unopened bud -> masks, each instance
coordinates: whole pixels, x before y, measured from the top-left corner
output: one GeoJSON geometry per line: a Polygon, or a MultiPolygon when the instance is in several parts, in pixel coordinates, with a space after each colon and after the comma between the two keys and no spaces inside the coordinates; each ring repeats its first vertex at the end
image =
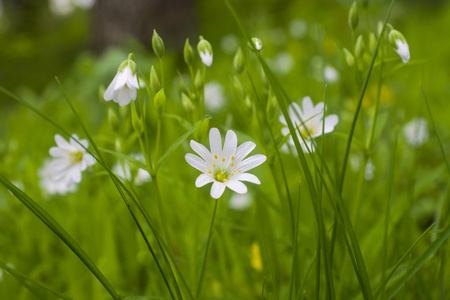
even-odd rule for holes
{"type": "Polygon", "coordinates": [[[355,46],[355,53],[356,57],[362,57],[362,56],[364,53],[364,48],[365,50],[363,36],[361,35],[359,35],[356,41],[355,46]]]}
{"type": "Polygon", "coordinates": [[[244,66],[244,60],[243,53],[240,47],[239,47],[236,52],[235,57],[234,55],[233,65],[234,69],[237,74],[241,74],[243,70],[244,66]]]}
{"type": "Polygon", "coordinates": [[[349,68],[350,66],[350,68],[354,66],[355,60],[353,55],[348,49],[344,48],[343,49],[343,50],[345,62],[346,63],[349,68]]]}
{"type": "Polygon", "coordinates": [[[188,66],[192,66],[193,64],[194,58],[194,54],[193,49],[190,44],[189,41],[189,39],[186,39],[185,45],[184,48],[184,59],[186,63],[188,66]]]}
{"type": "Polygon", "coordinates": [[[194,106],[191,100],[185,93],[181,93],[181,98],[182,104],[184,108],[187,112],[189,112],[193,111],[195,107],[194,106]]]}
{"type": "Polygon", "coordinates": [[[266,110],[267,119],[271,122],[275,119],[278,106],[278,104],[277,99],[272,90],[273,89],[270,89],[268,99],[266,110]]]}
{"type": "Polygon", "coordinates": [[[164,91],[164,89],[161,89],[154,97],[153,101],[154,105],[156,111],[158,116],[161,116],[164,110],[166,102],[166,97],[164,91]]]}
{"type": "Polygon", "coordinates": [[[354,1],[349,11],[348,20],[349,25],[352,30],[354,31],[356,28],[358,24],[359,20],[357,3],[358,2],[354,1]]]}
{"type": "Polygon", "coordinates": [[[404,63],[407,63],[410,59],[410,54],[409,47],[403,34],[398,31],[394,29],[390,31],[389,36],[389,40],[394,49],[401,58],[404,63]]]}
{"type": "Polygon", "coordinates": [[[236,93],[238,95],[243,98],[244,98],[244,94],[243,87],[238,77],[236,76],[234,76],[233,79],[233,86],[236,93]]]}
{"type": "Polygon", "coordinates": [[[248,94],[245,98],[244,103],[245,110],[247,114],[251,114],[252,110],[252,103],[251,99],[249,95],[248,94]]]}
{"type": "Polygon", "coordinates": [[[369,43],[370,51],[373,53],[375,51],[377,44],[377,40],[375,34],[372,32],[371,31],[369,38],[369,43]]]}
{"type": "Polygon", "coordinates": [[[251,50],[257,52],[261,51],[263,47],[261,40],[259,38],[253,37],[251,40],[250,46],[249,44],[251,50]]]}
{"type": "Polygon", "coordinates": [[[201,36],[200,35],[200,40],[197,46],[197,50],[200,57],[204,65],[210,67],[213,61],[213,52],[211,44],[201,36]]]}
{"type": "Polygon", "coordinates": [[[108,108],[108,122],[114,132],[119,132],[120,128],[120,126],[117,115],[113,109],[112,108],[108,108]]]}
{"type": "Polygon", "coordinates": [[[152,44],[153,50],[158,59],[162,59],[162,56],[163,58],[165,52],[165,48],[164,43],[161,37],[157,34],[156,30],[154,30],[153,33],[152,40],[152,44]]]}
{"type": "Polygon", "coordinates": [[[360,1],[363,8],[366,9],[368,6],[369,0],[362,0],[360,1]]]}
{"type": "Polygon", "coordinates": [[[154,66],[151,67],[150,76],[150,86],[153,93],[157,93],[161,88],[161,86],[159,78],[154,67],[154,66]]]}

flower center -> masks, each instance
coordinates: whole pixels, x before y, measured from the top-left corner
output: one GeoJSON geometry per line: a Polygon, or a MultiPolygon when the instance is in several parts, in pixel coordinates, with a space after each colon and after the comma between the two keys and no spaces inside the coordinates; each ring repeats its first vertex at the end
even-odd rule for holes
{"type": "Polygon", "coordinates": [[[313,126],[307,126],[307,124],[306,124],[300,128],[300,132],[304,139],[307,139],[315,134],[315,127],[313,126]]]}
{"type": "Polygon", "coordinates": [[[228,170],[219,169],[214,172],[214,178],[216,181],[223,182],[227,182],[229,177],[228,170]]]}
{"type": "Polygon", "coordinates": [[[80,151],[75,151],[77,152],[71,152],[69,156],[69,158],[70,162],[74,164],[79,163],[81,162],[83,155],[84,154],[80,151]]]}

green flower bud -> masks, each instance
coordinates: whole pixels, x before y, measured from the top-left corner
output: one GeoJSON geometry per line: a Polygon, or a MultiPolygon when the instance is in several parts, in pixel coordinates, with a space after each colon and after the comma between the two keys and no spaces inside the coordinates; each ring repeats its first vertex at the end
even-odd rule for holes
{"type": "Polygon", "coordinates": [[[204,84],[204,79],[202,73],[198,70],[195,77],[194,83],[197,90],[201,90],[203,88],[204,84]]]}
{"type": "Polygon", "coordinates": [[[244,60],[243,53],[240,47],[239,47],[236,52],[235,57],[234,55],[233,65],[234,69],[237,74],[241,74],[243,70],[244,66],[244,60]]]}
{"type": "Polygon", "coordinates": [[[350,27],[353,31],[355,30],[357,26],[359,21],[358,10],[357,2],[355,1],[354,1],[350,9],[348,17],[348,22],[350,27]]]}
{"type": "Polygon", "coordinates": [[[369,43],[370,51],[373,53],[375,51],[377,43],[377,40],[375,34],[372,32],[371,31],[369,38],[369,43]]]}
{"type": "Polygon", "coordinates": [[[161,86],[159,78],[154,67],[154,66],[151,67],[150,76],[150,86],[153,92],[153,93],[157,93],[161,88],[161,86]]]}
{"type": "Polygon", "coordinates": [[[349,68],[350,66],[350,68],[354,66],[355,60],[353,55],[348,49],[344,48],[343,49],[343,50],[345,62],[346,63],[349,68]]]}
{"type": "Polygon", "coordinates": [[[271,122],[276,119],[276,114],[278,106],[278,104],[277,99],[272,90],[273,89],[270,89],[268,97],[268,100],[266,110],[267,119],[271,122]]]}
{"type": "Polygon", "coordinates": [[[246,112],[246,114],[250,115],[252,112],[252,103],[251,99],[249,95],[246,95],[244,102],[244,108],[246,112]]]}
{"type": "Polygon", "coordinates": [[[407,63],[410,59],[410,53],[408,43],[407,43],[405,38],[402,33],[394,29],[390,31],[389,36],[389,40],[394,49],[401,58],[404,63],[407,63]]]}
{"type": "Polygon", "coordinates": [[[186,63],[188,66],[192,66],[193,64],[194,58],[194,54],[193,49],[190,44],[189,41],[189,39],[186,39],[185,45],[184,48],[184,59],[186,63]]]}
{"type": "Polygon", "coordinates": [[[114,132],[118,133],[120,129],[120,125],[118,119],[118,117],[114,110],[110,108],[108,108],[108,122],[114,132]]]}
{"type": "Polygon", "coordinates": [[[195,108],[191,100],[185,93],[181,93],[181,98],[182,104],[184,108],[187,112],[192,112],[194,109],[195,108]]]}
{"type": "Polygon", "coordinates": [[[379,21],[377,25],[377,38],[379,38],[383,29],[383,24],[384,26],[383,22],[379,21]]]}
{"type": "Polygon", "coordinates": [[[365,48],[364,43],[363,36],[361,35],[359,35],[356,41],[355,46],[355,53],[356,57],[362,57],[362,56],[364,53],[365,48]]]}
{"type": "Polygon", "coordinates": [[[163,58],[165,52],[165,48],[164,43],[161,37],[157,34],[156,30],[154,30],[153,33],[152,40],[152,44],[153,50],[158,59],[162,59],[162,56],[163,58]]]}
{"type": "Polygon", "coordinates": [[[161,116],[164,110],[166,102],[166,97],[164,91],[164,89],[161,89],[154,97],[153,101],[154,105],[155,108],[158,115],[159,116],[161,116]]]}
{"type": "Polygon", "coordinates": [[[252,51],[257,52],[261,51],[263,47],[261,40],[255,37],[254,36],[251,40],[251,44],[250,42],[249,46],[252,51]]]}
{"type": "Polygon", "coordinates": [[[243,87],[238,77],[236,76],[234,76],[233,79],[233,86],[236,93],[238,95],[242,98],[244,98],[245,95],[244,94],[243,87]]]}
{"type": "Polygon", "coordinates": [[[363,8],[366,9],[367,9],[369,1],[370,0],[362,0],[360,1],[363,8]]]}
{"type": "Polygon", "coordinates": [[[204,65],[208,66],[208,67],[212,65],[213,59],[213,52],[211,44],[201,36],[200,35],[200,40],[197,46],[197,50],[200,57],[204,65]]]}
{"type": "Polygon", "coordinates": [[[130,58],[124,61],[119,65],[118,72],[122,72],[126,67],[129,67],[133,75],[136,74],[137,70],[136,64],[134,60],[134,55],[130,53],[129,58],[131,55],[133,59],[130,59],[130,58]]]}
{"type": "Polygon", "coordinates": [[[132,126],[138,136],[142,135],[143,131],[144,131],[144,127],[142,119],[138,116],[134,103],[134,101],[132,106],[131,104],[131,110],[132,126]]]}

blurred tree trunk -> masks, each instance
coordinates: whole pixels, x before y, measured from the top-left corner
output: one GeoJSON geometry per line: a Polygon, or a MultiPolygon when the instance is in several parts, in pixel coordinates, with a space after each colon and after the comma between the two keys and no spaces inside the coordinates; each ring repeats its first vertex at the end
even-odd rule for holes
{"type": "Polygon", "coordinates": [[[127,1],[121,0],[97,0],[93,12],[93,37],[92,45],[95,52],[100,53],[106,48],[113,45],[119,45],[131,37],[136,39],[147,46],[151,46],[151,38],[154,28],[162,38],[167,46],[181,48],[184,44],[186,38],[195,31],[195,23],[194,6],[195,0],[131,0],[127,1]]]}

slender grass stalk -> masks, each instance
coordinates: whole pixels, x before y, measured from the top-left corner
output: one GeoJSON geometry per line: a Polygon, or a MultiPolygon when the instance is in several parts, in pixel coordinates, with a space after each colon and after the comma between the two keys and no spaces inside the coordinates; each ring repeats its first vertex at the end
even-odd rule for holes
{"type": "Polygon", "coordinates": [[[279,297],[277,285],[272,267],[270,260],[269,253],[268,253],[266,244],[262,231],[260,221],[258,215],[258,214],[255,210],[255,214],[258,227],[261,239],[265,253],[266,258],[269,269],[271,275],[272,281],[274,288],[276,296],[276,299],[279,300],[279,297]]]}
{"type": "Polygon", "coordinates": [[[199,298],[201,294],[203,279],[208,254],[211,240],[212,236],[215,219],[218,205],[218,199],[214,199],[214,208],[211,222],[208,235],[205,251],[199,278],[195,295],[196,295],[195,299],[199,299],[199,298]]]}
{"type": "Polygon", "coordinates": [[[95,264],[79,245],[76,242],[53,217],[49,214],[26,194],[14,185],[2,175],[0,175],[0,183],[2,184],[37,217],[52,231],[57,235],[59,239],[67,245],[71,250],[84,264],[106,289],[113,299],[122,299],[95,264]]]}
{"type": "MultiPolygon", "coordinates": [[[[319,254],[317,251],[312,258],[307,268],[304,278],[300,284],[299,287],[297,294],[296,299],[303,299],[303,291],[310,273],[314,264],[314,261],[317,261],[317,257],[319,254]]],[[[316,299],[320,299],[317,293],[316,298],[316,299]]]]}
{"type": "Polygon", "coordinates": [[[300,183],[299,181],[298,190],[298,196],[297,205],[295,230],[294,237],[292,255],[291,272],[289,292],[289,299],[293,299],[293,296],[295,292],[294,289],[294,284],[296,272],[299,266],[297,265],[298,261],[298,252],[297,254],[298,248],[297,250],[298,244],[298,233],[300,214],[300,183]]]}

